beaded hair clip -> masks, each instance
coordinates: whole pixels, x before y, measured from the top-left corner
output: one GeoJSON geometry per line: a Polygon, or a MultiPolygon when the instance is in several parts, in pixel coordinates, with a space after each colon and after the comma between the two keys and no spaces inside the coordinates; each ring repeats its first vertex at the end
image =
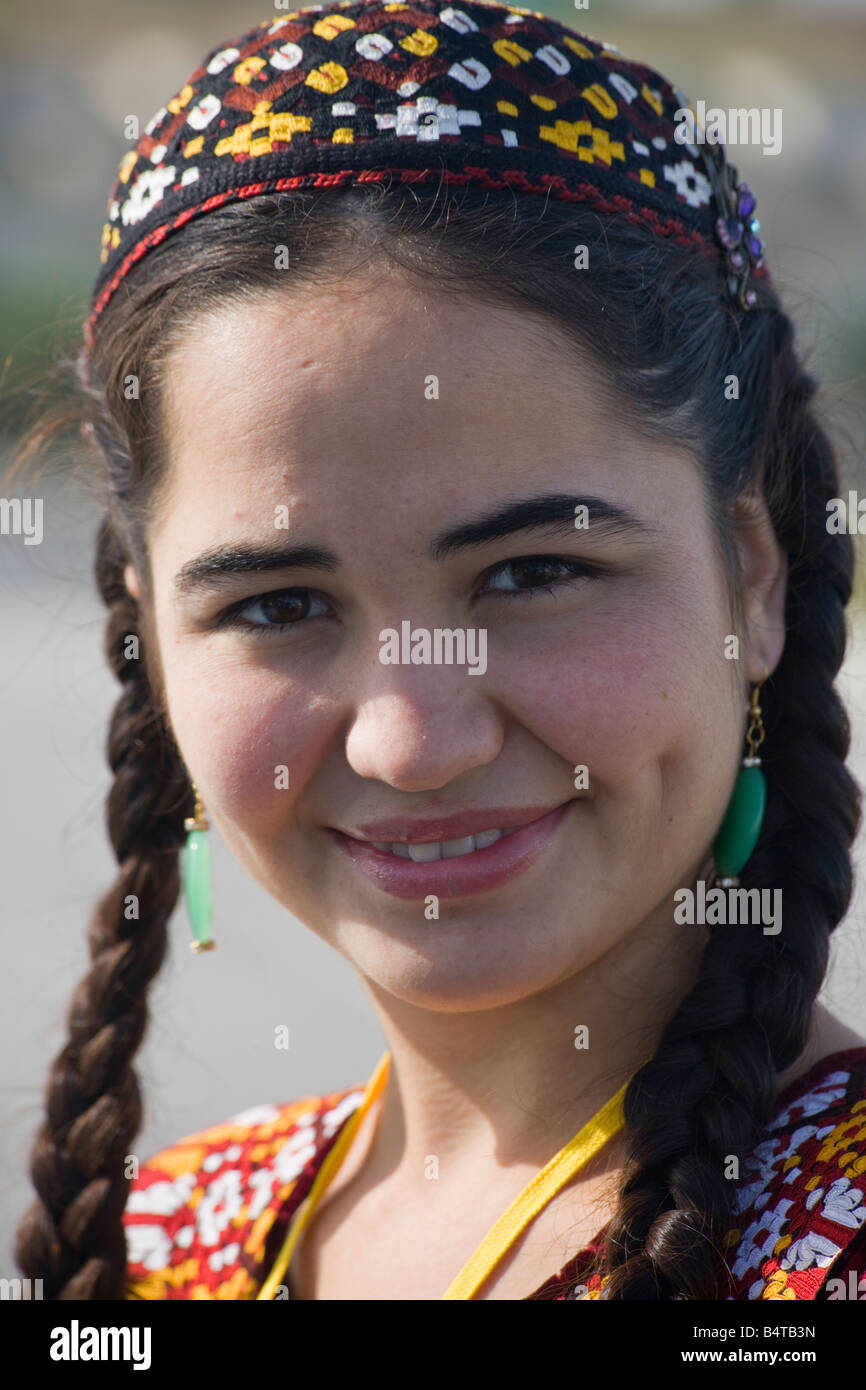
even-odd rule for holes
{"type": "MultiPolygon", "coordinates": [[[[769,278],[764,259],[764,245],[757,235],[761,225],[756,215],[756,197],[749,185],[739,180],[737,168],[728,161],[723,143],[717,140],[709,140],[704,133],[697,146],[689,146],[690,153],[698,156],[710,184],[712,200],[717,214],[714,225],[715,240],[724,250],[728,295],[745,311],[751,310],[757,302],[756,291],[749,285],[750,275],[769,278]]],[[[689,101],[682,91],[674,88],[680,111],[690,109],[693,119],[697,119],[689,101]]]]}
{"type": "Polygon", "coordinates": [[[700,148],[713,190],[714,199],[719,212],[715,225],[716,236],[727,253],[727,285],[730,296],[745,310],[753,308],[757,300],[756,291],[749,286],[749,275],[763,268],[763,244],[757,235],[761,222],[754,216],[757,199],[747,183],[738,181],[737,169],[726,161],[721,144],[709,144],[700,148]]]}

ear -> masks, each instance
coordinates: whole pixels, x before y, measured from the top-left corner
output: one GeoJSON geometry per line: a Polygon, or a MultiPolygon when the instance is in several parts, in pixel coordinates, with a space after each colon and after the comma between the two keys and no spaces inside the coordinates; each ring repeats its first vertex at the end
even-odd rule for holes
{"type": "Polygon", "coordinates": [[[133,598],[140,602],[141,596],[141,590],[137,573],[132,564],[127,564],[124,569],[124,581],[127,589],[133,598]]]}
{"type": "Polygon", "coordinates": [[[742,591],[748,679],[753,682],[762,681],[766,671],[773,672],[781,659],[786,637],[785,610],[788,573],[787,557],[779,545],[763,496],[753,494],[737,500],[734,510],[734,537],[740,557],[742,573],[742,591]]]}

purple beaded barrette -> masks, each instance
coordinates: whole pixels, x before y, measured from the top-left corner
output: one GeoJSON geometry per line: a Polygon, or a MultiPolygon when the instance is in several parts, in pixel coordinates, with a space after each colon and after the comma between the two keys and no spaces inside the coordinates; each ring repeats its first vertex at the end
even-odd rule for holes
{"type": "MultiPolygon", "coordinates": [[[[750,274],[762,271],[764,246],[757,234],[760,229],[760,221],[755,217],[756,197],[747,183],[738,181],[738,170],[727,161],[722,141],[708,141],[704,136],[697,149],[709,178],[718,215],[715,222],[716,238],[726,252],[727,286],[730,297],[745,311],[752,309],[757,301],[757,294],[748,284],[750,274]]],[[[684,93],[676,89],[676,97],[680,109],[693,109],[684,93]]]]}
{"type": "Polygon", "coordinates": [[[727,252],[728,292],[744,310],[750,310],[757,301],[756,293],[748,284],[750,273],[762,269],[764,245],[757,235],[761,223],[754,215],[757,199],[747,183],[738,181],[737,169],[726,161],[722,144],[703,144],[700,149],[713,189],[715,201],[720,214],[715,221],[715,229],[718,240],[727,252]]]}

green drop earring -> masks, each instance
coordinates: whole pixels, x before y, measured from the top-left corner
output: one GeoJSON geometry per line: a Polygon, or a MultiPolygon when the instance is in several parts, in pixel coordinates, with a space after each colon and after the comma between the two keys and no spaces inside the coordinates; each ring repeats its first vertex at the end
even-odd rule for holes
{"type": "Polygon", "coordinates": [[[187,912],[194,939],[190,944],[190,949],[195,953],[216,948],[210,934],[212,911],[211,877],[209,843],[206,837],[210,824],[204,813],[204,807],[196,785],[192,783],[195,800],[194,815],[184,819],[184,828],[187,832],[184,856],[183,878],[187,912]]]}
{"type": "Polygon", "coordinates": [[[759,838],[766,806],[766,781],[761,766],[761,760],[756,751],[765,735],[758,693],[770,673],[765,667],[765,676],[753,689],[748,711],[750,718],[746,737],[750,752],[744,757],[726,813],[713,847],[717,885],[721,887],[739,887],[739,873],[750,857],[759,838]]]}

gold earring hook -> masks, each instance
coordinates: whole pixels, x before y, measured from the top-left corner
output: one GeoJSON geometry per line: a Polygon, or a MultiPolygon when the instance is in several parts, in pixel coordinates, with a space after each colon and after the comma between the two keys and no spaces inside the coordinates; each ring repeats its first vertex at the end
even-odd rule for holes
{"type": "Polygon", "coordinates": [[[746,737],[749,748],[749,757],[755,757],[757,749],[765,736],[761,707],[759,701],[759,696],[761,688],[768,678],[770,670],[765,665],[765,673],[763,678],[754,685],[748,710],[750,721],[746,737]]]}
{"type": "Polygon", "coordinates": [[[208,830],[210,827],[210,823],[205,814],[203,803],[195,783],[191,781],[191,784],[195,799],[194,812],[192,817],[185,818],[184,823],[184,827],[185,831],[196,830],[208,830]]]}

